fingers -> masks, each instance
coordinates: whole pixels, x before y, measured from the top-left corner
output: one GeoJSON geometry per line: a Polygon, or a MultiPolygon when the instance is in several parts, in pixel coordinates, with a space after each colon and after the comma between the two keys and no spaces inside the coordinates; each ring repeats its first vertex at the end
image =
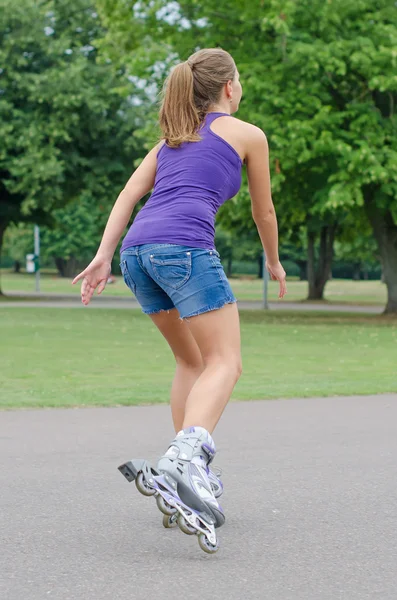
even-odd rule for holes
{"type": "Polygon", "coordinates": [[[270,266],[266,262],[266,267],[270,275],[270,276],[273,281],[279,281],[279,296],[278,294],[279,300],[283,298],[287,292],[286,278],[286,274],[280,263],[277,268],[273,271],[270,266]]]}
{"type": "Polygon", "coordinates": [[[94,293],[96,288],[98,288],[97,293],[101,294],[106,287],[107,279],[104,279],[94,284],[90,283],[86,276],[83,280],[81,287],[81,297],[83,305],[88,305],[94,293]]]}
{"type": "Polygon", "coordinates": [[[90,284],[87,279],[88,278],[84,278],[82,283],[81,290],[81,296],[82,302],[84,305],[88,305],[90,301],[95,290],[95,287],[90,284]]]}
{"type": "Polygon", "coordinates": [[[84,293],[83,292],[81,296],[82,298],[82,303],[87,306],[89,303],[92,297],[94,292],[94,287],[93,289],[90,285],[89,287],[87,287],[84,293]]]}
{"type": "Polygon", "coordinates": [[[85,270],[82,272],[73,279],[72,284],[73,285],[79,281],[80,280],[84,278],[86,274],[86,270],[85,270]]]}
{"type": "Polygon", "coordinates": [[[285,295],[287,293],[287,289],[286,280],[284,276],[284,279],[280,280],[280,286],[279,295],[279,299],[282,299],[285,295]]]}
{"type": "Polygon", "coordinates": [[[104,279],[99,284],[97,292],[98,295],[102,293],[106,286],[107,281],[108,280],[104,279]]]}

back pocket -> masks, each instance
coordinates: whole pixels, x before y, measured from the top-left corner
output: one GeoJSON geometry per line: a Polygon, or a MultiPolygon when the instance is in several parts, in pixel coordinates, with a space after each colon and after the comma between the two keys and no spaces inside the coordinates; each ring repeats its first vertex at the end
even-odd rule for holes
{"type": "Polygon", "coordinates": [[[155,278],[162,284],[176,290],[183,286],[190,278],[192,269],[191,258],[191,252],[184,252],[179,254],[164,254],[150,255],[150,260],[155,278]]]}

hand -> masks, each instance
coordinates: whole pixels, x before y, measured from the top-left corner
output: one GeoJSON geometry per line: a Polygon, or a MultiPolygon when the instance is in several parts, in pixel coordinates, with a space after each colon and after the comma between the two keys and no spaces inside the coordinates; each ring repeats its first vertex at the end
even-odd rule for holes
{"type": "Polygon", "coordinates": [[[105,287],[109,276],[111,272],[111,263],[109,260],[105,260],[99,257],[95,257],[85,270],[75,277],[72,283],[73,285],[82,279],[81,292],[81,297],[83,305],[88,305],[96,288],[98,288],[97,294],[101,294],[105,287]]]}
{"type": "Polygon", "coordinates": [[[276,263],[275,265],[271,265],[266,261],[266,268],[270,275],[272,280],[277,280],[280,284],[279,295],[279,299],[282,299],[287,292],[286,279],[286,273],[280,262],[276,263]]]}

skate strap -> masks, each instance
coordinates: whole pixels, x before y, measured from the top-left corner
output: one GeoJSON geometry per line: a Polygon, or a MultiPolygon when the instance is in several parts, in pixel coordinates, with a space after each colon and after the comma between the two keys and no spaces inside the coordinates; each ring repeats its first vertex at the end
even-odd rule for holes
{"type": "Polygon", "coordinates": [[[215,454],[214,450],[209,444],[203,443],[201,448],[202,448],[208,459],[208,465],[211,463],[214,458],[215,454]]]}

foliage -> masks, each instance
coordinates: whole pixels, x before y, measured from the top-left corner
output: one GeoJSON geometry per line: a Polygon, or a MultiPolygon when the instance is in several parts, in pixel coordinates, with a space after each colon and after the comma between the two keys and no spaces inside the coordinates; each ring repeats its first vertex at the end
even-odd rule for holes
{"type": "Polygon", "coordinates": [[[26,255],[34,252],[34,244],[33,227],[25,224],[20,223],[20,224],[12,226],[8,228],[4,237],[3,256],[23,264],[25,263],[26,255]]]}
{"type": "MultiPolygon", "coordinates": [[[[134,108],[130,98],[126,97],[126,87],[131,95],[135,88],[110,62],[99,61],[95,39],[103,35],[103,25],[89,0],[74,0],[73,5],[49,0],[39,3],[32,0],[0,0],[0,64],[4,66],[0,73],[0,134],[2,141],[0,152],[0,233],[10,224],[23,221],[53,224],[61,217],[58,211],[68,201],[82,202],[86,208],[88,200],[92,207],[92,217],[96,216],[98,206],[109,206],[128,175],[139,143],[129,135],[134,125],[134,108]]],[[[87,240],[87,236],[80,236],[79,240],[87,240]]]]}
{"type": "MultiPolygon", "coordinates": [[[[397,147],[395,107],[397,100],[397,13],[392,0],[327,0],[271,0],[267,2],[236,0],[183,0],[179,2],[157,1],[139,4],[128,0],[100,0],[99,4],[107,19],[108,31],[107,48],[117,31],[117,49],[112,45],[112,52],[121,55],[128,46],[130,29],[137,26],[147,48],[158,49],[160,60],[184,59],[198,47],[221,46],[230,51],[235,58],[243,81],[245,95],[239,116],[257,124],[267,132],[270,143],[274,190],[282,234],[307,226],[312,236],[330,226],[339,235],[351,211],[363,210],[364,196],[369,187],[373,192],[370,199],[375,211],[389,211],[389,223],[396,225],[397,199],[397,147]]],[[[251,223],[246,193],[244,191],[235,202],[229,202],[222,213],[222,224],[226,227],[251,223]]],[[[139,73],[152,82],[161,70],[149,50],[146,60],[140,56],[139,73]]],[[[127,60],[127,68],[136,68],[136,59],[127,60]]],[[[393,289],[390,275],[389,293],[393,289]]]]}

